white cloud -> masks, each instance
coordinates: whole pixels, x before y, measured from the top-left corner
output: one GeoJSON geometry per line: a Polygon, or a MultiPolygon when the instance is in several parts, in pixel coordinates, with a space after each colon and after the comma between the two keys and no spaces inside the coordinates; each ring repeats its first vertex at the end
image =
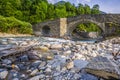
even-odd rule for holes
{"type": "Polygon", "coordinates": [[[84,3],[83,4],[87,2],[91,2],[91,0],[72,0],[74,1],[70,0],[48,0],[49,3],[55,3],[59,1],[68,1],[76,4],[80,3],[84,3]]]}
{"type": "Polygon", "coordinates": [[[83,1],[91,2],[91,0],[85,0],[83,1]]]}
{"type": "Polygon", "coordinates": [[[56,1],[54,0],[48,0],[49,3],[54,3],[56,1]]]}
{"type": "Polygon", "coordinates": [[[77,5],[79,3],[85,4],[87,2],[88,3],[92,1],[90,0],[74,0],[74,3],[77,5]]]}

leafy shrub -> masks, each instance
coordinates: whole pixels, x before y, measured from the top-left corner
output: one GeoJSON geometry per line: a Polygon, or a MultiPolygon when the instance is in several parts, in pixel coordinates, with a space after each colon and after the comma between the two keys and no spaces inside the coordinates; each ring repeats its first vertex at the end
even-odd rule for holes
{"type": "Polygon", "coordinates": [[[6,17],[0,16],[0,31],[2,32],[11,33],[15,33],[28,34],[32,34],[32,25],[30,23],[21,21],[13,17],[6,17]]]}
{"type": "Polygon", "coordinates": [[[77,31],[81,31],[90,32],[100,32],[101,30],[100,29],[96,24],[92,23],[83,23],[77,26],[77,31]]]}

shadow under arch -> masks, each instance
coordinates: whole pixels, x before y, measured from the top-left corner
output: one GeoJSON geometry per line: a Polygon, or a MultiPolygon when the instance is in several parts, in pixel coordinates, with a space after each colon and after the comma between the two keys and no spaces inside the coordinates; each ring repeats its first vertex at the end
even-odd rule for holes
{"type": "Polygon", "coordinates": [[[47,25],[46,25],[42,27],[42,35],[48,37],[46,36],[50,36],[50,27],[47,25]]]}

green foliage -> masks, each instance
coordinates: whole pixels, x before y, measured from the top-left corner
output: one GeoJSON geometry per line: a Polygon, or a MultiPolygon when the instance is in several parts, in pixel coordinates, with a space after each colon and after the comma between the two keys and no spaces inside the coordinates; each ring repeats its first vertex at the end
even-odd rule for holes
{"type": "Polygon", "coordinates": [[[91,14],[91,10],[89,5],[85,4],[84,10],[84,14],[91,14]]]}
{"type": "Polygon", "coordinates": [[[58,18],[62,18],[67,16],[67,14],[65,5],[59,5],[55,7],[55,17],[58,18]]]}
{"type": "Polygon", "coordinates": [[[83,5],[81,4],[80,3],[77,9],[77,13],[78,15],[81,14],[85,14],[85,10],[83,5]]]}
{"type": "Polygon", "coordinates": [[[79,4],[77,8],[74,4],[72,4],[69,2],[62,1],[55,4],[56,5],[48,3],[48,1],[46,0],[0,0],[0,15],[7,17],[13,16],[17,19],[19,19],[19,20],[28,22],[32,24],[34,24],[50,19],[50,20],[52,19],[65,17],[69,17],[78,15],[83,14],[99,14],[100,10],[99,12],[99,5],[94,5],[92,9],[91,9],[89,5],[85,4],[86,5],[80,4],[79,4]]]}
{"type": "Polygon", "coordinates": [[[96,24],[92,23],[83,23],[77,26],[77,31],[92,32],[100,32],[101,30],[100,29],[96,24]]]}
{"type": "Polygon", "coordinates": [[[91,11],[91,14],[100,14],[99,5],[95,4],[97,5],[94,5],[91,11]]]}
{"type": "Polygon", "coordinates": [[[13,31],[11,30],[15,30],[12,32],[25,33],[31,33],[31,30],[29,30],[28,25],[31,26],[30,23],[33,24],[35,24],[46,20],[50,20],[58,18],[69,17],[70,17],[82,14],[99,14],[100,10],[99,12],[99,5],[94,5],[92,9],[91,9],[89,5],[85,4],[86,5],[80,4],[76,7],[74,4],[72,4],[69,2],[62,1],[55,4],[51,4],[46,0],[0,0],[0,25],[1,29],[0,30],[3,32],[11,32],[13,31]],[[29,23],[24,23],[27,22],[29,23]],[[3,16],[5,17],[2,17],[3,16]],[[14,17],[11,17],[12,16],[14,17]]]}
{"type": "Polygon", "coordinates": [[[12,33],[17,33],[28,34],[32,34],[32,27],[30,23],[25,22],[15,19],[17,18],[11,17],[6,17],[0,16],[0,30],[1,32],[12,33]]]}

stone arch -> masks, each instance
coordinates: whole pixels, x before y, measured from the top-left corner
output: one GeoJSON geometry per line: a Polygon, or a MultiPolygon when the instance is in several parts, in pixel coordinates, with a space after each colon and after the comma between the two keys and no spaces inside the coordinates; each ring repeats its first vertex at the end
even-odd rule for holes
{"type": "Polygon", "coordinates": [[[42,27],[42,35],[45,36],[50,36],[50,27],[46,25],[42,27]]]}
{"type": "Polygon", "coordinates": [[[117,35],[117,32],[120,31],[120,24],[116,22],[111,22],[113,21],[109,22],[105,22],[106,30],[107,34],[106,32],[106,36],[117,35]]]}
{"type": "Polygon", "coordinates": [[[101,29],[102,33],[103,34],[104,34],[105,28],[105,27],[104,23],[100,23],[91,19],[81,19],[79,20],[78,20],[68,23],[68,35],[72,36],[71,35],[72,33],[79,24],[83,23],[87,23],[91,22],[97,25],[99,25],[97,26],[101,29]]]}

